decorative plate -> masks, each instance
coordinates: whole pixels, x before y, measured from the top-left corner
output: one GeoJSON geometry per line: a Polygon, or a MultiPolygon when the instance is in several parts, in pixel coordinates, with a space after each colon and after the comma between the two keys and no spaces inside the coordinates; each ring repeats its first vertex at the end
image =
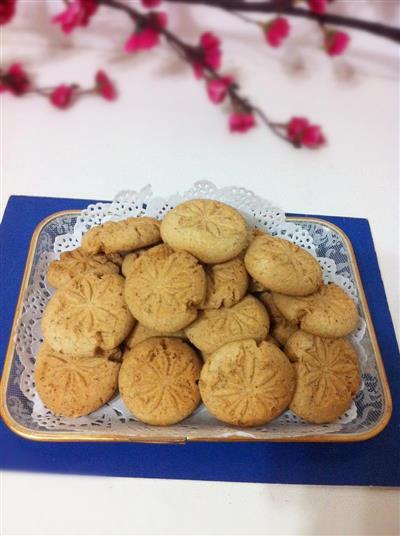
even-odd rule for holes
{"type": "Polygon", "coordinates": [[[129,441],[183,443],[187,441],[341,441],[355,441],[367,439],[377,434],[386,426],[391,414],[391,399],[382,361],[352,246],[345,234],[337,227],[325,221],[311,218],[286,217],[284,212],[245,189],[233,187],[219,189],[211,183],[202,181],[183,194],[161,199],[152,196],[150,186],[138,192],[122,192],[110,203],[91,205],[82,212],[66,210],[49,216],[38,225],[32,237],[2,378],[1,407],[5,421],[13,431],[30,439],[50,441],[129,441]],[[86,417],[71,419],[54,416],[42,403],[36,393],[33,375],[36,354],[42,339],[40,321],[46,304],[54,291],[47,285],[46,276],[48,264],[62,252],[79,246],[82,234],[93,226],[110,220],[117,221],[131,216],[148,215],[161,219],[166,212],[184,200],[201,197],[221,200],[238,209],[251,226],[263,229],[276,236],[284,237],[306,249],[319,260],[325,282],[336,282],[357,302],[360,320],[357,330],[349,336],[358,353],[362,374],[362,388],[350,409],[334,423],[322,425],[307,424],[289,411],[267,425],[246,429],[224,425],[212,417],[203,406],[182,423],[167,427],[149,426],[138,421],[129,413],[118,395],[101,409],[86,417]]]}

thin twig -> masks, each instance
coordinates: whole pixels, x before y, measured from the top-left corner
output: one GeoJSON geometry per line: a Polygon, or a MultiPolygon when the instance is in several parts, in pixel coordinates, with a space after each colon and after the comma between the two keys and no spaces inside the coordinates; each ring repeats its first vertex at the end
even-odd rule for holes
{"type": "Polygon", "coordinates": [[[273,0],[263,2],[236,0],[166,0],[166,2],[195,5],[204,5],[222,9],[226,11],[262,13],[277,13],[289,16],[300,17],[314,20],[322,24],[331,24],[337,26],[343,26],[368,32],[372,34],[392,40],[396,42],[400,42],[400,30],[399,28],[379,23],[351,17],[329,13],[322,14],[318,14],[308,9],[294,6],[288,2],[281,2],[273,0]]]}
{"type": "Polygon", "coordinates": [[[227,10],[228,12],[229,13],[239,18],[245,22],[248,23],[258,25],[260,24],[256,21],[240,13],[241,12],[227,10]]]}
{"type": "MultiPolygon", "coordinates": [[[[182,59],[190,64],[195,61],[201,64],[204,71],[213,79],[221,79],[222,77],[217,71],[210,67],[204,62],[201,54],[199,54],[198,48],[184,42],[174,34],[167,29],[156,25],[150,22],[147,16],[137,11],[129,5],[120,3],[118,0],[97,0],[98,4],[124,12],[129,15],[131,19],[138,23],[151,24],[159,33],[163,35],[171,46],[179,55],[182,59]]],[[[241,110],[256,114],[268,128],[276,135],[292,145],[294,144],[281,132],[280,126],[270,121],[264,112],[259,108],[253,105],[244,97],[239,92],[239,88],[235,83],[229,87],[228,93],[231,99],[241,110]]]]}

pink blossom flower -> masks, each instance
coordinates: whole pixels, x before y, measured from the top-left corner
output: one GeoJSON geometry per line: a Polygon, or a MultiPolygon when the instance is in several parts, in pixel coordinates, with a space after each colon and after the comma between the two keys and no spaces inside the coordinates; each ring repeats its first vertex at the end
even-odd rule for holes
{"type": "Polygon", "coordinates": [[[161,28],[165,28],[167,24],[167,14],[160,12],[155,13],[151,13],[148,18],[149,22],[149,25],[145,25],[137,28],[135,32],[126,42],[124,46],[125,52],[129,53],[136,52],[140,50],[148,50],[158,45],[160,40],[158,27],[161,28]]]}
{"type": "Polygon", "coordinates": [[[325,38],[325,48],[329,56],[334,56],[341,55],[345,51],[348,46],[350,39],[349,35],[344,32],[338,31],[331,31],[326,33],[325,38]]]}
{"type": "Polygon", "coordinates": [[[280,46],[283,40],[288,37],[290,31],[290,27],[289,23],[284,17],[279,17],[263,26],[267,43],[271,46],[275,48],[280,46]]]}
{"type": "Polygon", "coordinates": [[[303,145],[309,148],[318,148],[326,142],[325,138],[319,126],[310,124],[308,119],[301,117],[293,117],[287,125],[287,133],[288,139],[296,145],[301,146],[303,145]]]}
{"type": "Polygon", "coordinates": [[[235,111],[230,115],[229,120],[229,128],[231,132],[237,132],[244,133],[255,126],[255,120],[253,115],[249,112],[241,112],[235,111]]]}
{"type": "Polygon", "coordinates": [[[228,92],[229,88],[232,84],[234,82],[233,77],[229,76],[225,76],[219,79],[210,79],[207,83],[207,89],[208,95],[211,101],[216,104],[221,103],[225,98],[228,92]]]}
{"type": "Polygon", "coordinates": [[[49,97],[52,104],[56,107],[60,109],[65,109],[69,107],[72,101],[74,94],[75,90],[74,86],[62,84],[55,88],[52,92],[49,97]]]}
{"type": "Polygon", "coordinates": [[[8,91],[17,96],[21,96],[29,90],[30,85],[30,81],[26,73],[20,64],[17,63],[10,66],[8,70],[3,74],[0,75],[0,92],[8,91]]]}
{"type": "Polygon", "coordinates": [[[301,138],[303,133],[304,129],[310,125],[308,119],[301,117],[293,117],[290,121],[287,126],[287,131],[288,137],[291,141],[295,141],[301,138]]]}
{"type": "Polygon", "coordinates": [[[9,22],[14,17],[15,13],[16,0],[0,0],[0,25],[3,25],[9,22]]]}
{"type": "Polygon", "coordinates": [[[328,0],[308,0],[309,7],[312,12],[319,14],[324,14],[326,10],[326,1],[328,0]]]}
{"type": "Polygon", "coordinates": [[[72,32],[75,27],[80,26],[88,26],[90,19],[95,13],[98,7],[96,0],[73,0],[67,7],[65,10],[52,18],[52,23],[60,24],[64,33],[68,34],[72,32]]]}
{"type": "Polygon", "coordinates": [[[200,38],[200,43],[198,51],[201,60],[192,62],[192,65],[196,78],[202,78],[204,65],[212,69],[217,70],[220,68],[221,60],[221,56],[220,39],[210,32],[204,32],[200,38]]]}
{"type": "Polygon", "coordinates": [[[108,76],[103,70],[99,70],[96,74],[95,81],[96,79],[96,90],[101,96],[107,100],[115,100],[117,96],[117,93],[114,85],[108,76]]]}
{"type": "Polygon", "coordinates": [[[309,148],[317,148],[324,144],[326,140],[321,130],[321,127],[316,125],[311,125],[304,129],[302,140],[302,144],[309,148]]]}
{"type": "Polygon", "coordinates": [[[162,0],[141,0],[142,4],[145,8],[151,9],[157,7],[161,4],[162,0]]]}

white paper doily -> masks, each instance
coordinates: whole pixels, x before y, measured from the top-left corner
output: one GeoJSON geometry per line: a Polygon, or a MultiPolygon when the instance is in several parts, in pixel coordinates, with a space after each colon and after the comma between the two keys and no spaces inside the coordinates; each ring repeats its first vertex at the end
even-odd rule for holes
{"type": "MultiPolygon", "coordinates": [[[[80,213],[71,232],[53,237],[54,243],[54,252],[49,251],[46,241],[42,251],[37,251],[38,257],[32,280],[24,300],[24,307],[17,331],[16,346],[22,369],[19,378],[19,386],[24,396],[34,404],[31,417],[36,424],[52,431],[78,430],[86,429],[98,432],[102,430],[132,436],[145,434],[150,437],[159,435],[159,428],[148,426],[135,420],[126,409],[118,395],[104,407],[88,416],[75,419],[57,417],[44,407],[36,393],[33,374],[35,358],[42,339],[40,324],[44,309],[53,291],[47,285],[46,277],[48,264],[62,252],[76,248],[80,245],[82,234],[92,227],[111,220],[116,221],[133,216],[147,215],[160,219],[172,208],[182,201],[195,198],[212,198],[226,202],[240,211],[251,227],[257,227],[277,236],[287,239],[306,249],[317,258],[322,268],[324,281],[337,283],[358,303],[357,287],[351,277],[352,272],[347,262],[341,262],[340,271],[332,255],[324,257],[317,257],[318,244],[323,238],[325,251],[334,251],[334,256],[341,260],[341,247],[334,232],[324,231],[324,236],[315,230],[311,234],[304,226],[286,221],[284,212],[244,188],[231,187],[220,189],[210,182],[202,181],[197,183],[188,191],[165,198],[152,197],[150,185],[137,192],[131,191],[120,192],[112,203],[99,203],[91,205],[80,213]]],[[[182,423],[163,429],[163,434],[172,438],[185,436],[196,437],[226,437],[234,435],[265,438],[328,434],[338,432],[347,424],[361,418],[367,419],[374,408],[368,397],[373,395],[370,378],[372,373],[365,342],[366,324],[361,315],[359,327],[350,337],[358,353],[363,374],[367,374],[368,385],[364,384],[362,392],[364,417],[360,413],[355,404],[335,423],[327,425],[312,425],[305,423],[289,411],[268,425],[249,430],[232,428],[216,421],[202,406],[189,418],[182,423]]]]}

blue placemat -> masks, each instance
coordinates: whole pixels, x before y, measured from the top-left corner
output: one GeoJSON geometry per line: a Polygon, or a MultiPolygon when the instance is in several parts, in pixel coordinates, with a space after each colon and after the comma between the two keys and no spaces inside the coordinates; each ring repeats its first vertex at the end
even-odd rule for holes
{"type": "MultiPolygon", "coordinates": [[[[5,469],[78,474],[250,482],[340,485],[363,485],[400,486],[400,480],[400,362],[398,348],[381,278],[368,221],[364,219],[328,217],[321,217],[339,226],[347,233],[354,247],[391,388],[394,408],[390,423],[378,437],[362,443],[346,444],[231,443],[196,443],[184,445],[153,445],[126,443],[105,444],[75,443],[62,444],[33,442],[17,436],[0,423],[0,468],[5,469]]],[[[39,221],[54,212],[67,209],[81,209],[94,201],[16,196],[9,199],[0,230],[0,272],[1,290],[0,321],[0,360],[4,359],[30,240],[33,231],[39,221]]]]}

